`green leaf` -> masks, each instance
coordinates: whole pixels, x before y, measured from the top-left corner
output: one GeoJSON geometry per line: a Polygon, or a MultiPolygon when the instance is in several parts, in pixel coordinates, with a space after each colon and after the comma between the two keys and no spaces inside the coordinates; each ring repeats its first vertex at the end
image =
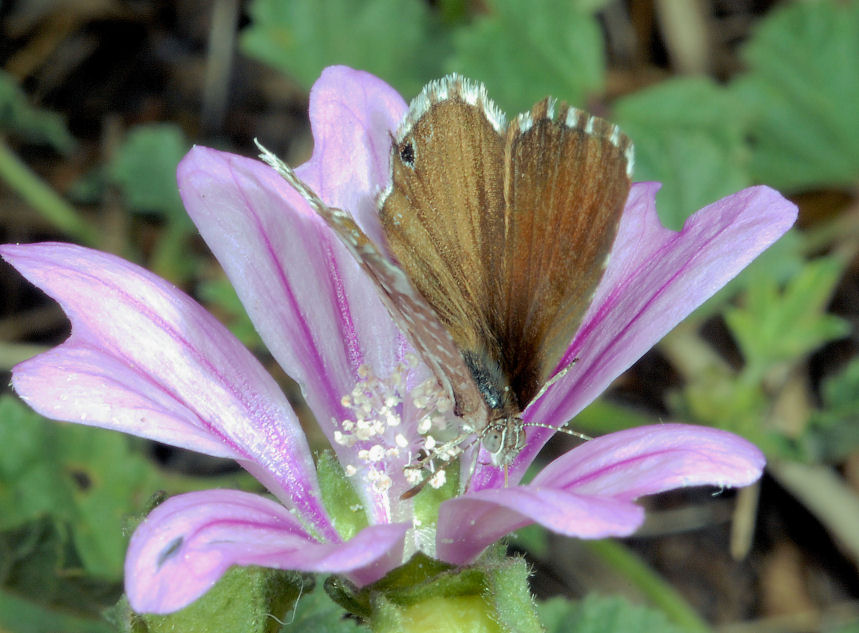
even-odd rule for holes
{"type": "Polygon", "coordinates": [[[743,354],[747,365],[757,369],[758,374],[775,364],[793,361],[816,349],[826,342],[845,336],[849,331],[849,325],[842,319],[826,312],[827,304],[845,266],[834,257],[825,257],[810,262],[780,291],[775,281],[762,278],[760,282],[749,286],[743,306],[726,310],[725,319],[743,354]]]}
{"type": "Polygon", "coordinates": [[[45,422],[11,395],[0,396],[0,445],[4,446],[0,454],[0,530],[15,528],[46,515],[52,514],[64,519],[70,519],[74,514],[70,500],[73,493],[71,483],[60,474],[61,469],[48,453],[50,430],[45,422]]]}
{"type": "Polygon", "coordinates": [[[838,628],[829,629],[825,629],[826,633],[859,633],[859,620],[854,621],[843,624],[838,625],[838,628]]]}
{"type": "Polygon", "coordinates": [[[606,597],[591,595],[580,602],[571,603],[562,598],[554,598],[539,605],[540,613],[547,633],[646,633],[683,633],[684,630],[674,625],[659,611],[632,604],[619,597],[606,597]]]}
{"type": "Polygon", "coordinates": [[[66,610],[55,608],[49,608],[41,604],[37,604],[28,599],[5,592],[0,592],[0,630],[18,633],[115,633],[115,629],[106,622],[97,617],[84,617],[70,613],[66,610]]]}
{"type": "Polygon", "coordinates": [[[705,78],[683,78],[663,82],[615,102],[614,118],[635,145],[635,181],[654,180],[664,184],[657,197],[660,218],[666,226],[679,230],[687,217],[705,205],[748,186],[751,182],[745,166],[747,149],[744,140],[746,121],[741,105],[731,93],[705,78]]]}
{"type": "Polygon", "coordinates": [[[249,476],[230,476],[219,479],[184,477],[164,474],[140,453],[139,441],[117,432],[78,425],[48,421],[30,410],[12,395],[0,396],[0,502],[0,530],[18,529],[46,518],[69,528],[68,538],[85,573],[105,579],[118,581],[121,577],[127,538],[126,517],[143,511],[153,492],[162,489],[179,492],[220,485],[248,487],[254,483],[249,476]]]}
{"type": "Polygon", "coordinates": [[[387,0],[364,0],[358,3],[351,0],[254,0],[249,7],[251,25],[242,33],[241,42],[244,52],[290,75],[308,90],[326,65],[343,64],[375,74],[387,81],[407,96],[416,94],[425,81],[439,73],[440,61],[444,54],[444,40],[437,36],[430,45],[429,33],[434,27],[427,5],[419,0],[402,0],[394,6],[387,0]]]}
{"type": "Polygon", "coordinates": [[[859,420],[859,359],[854,358],[843,370],[834,376],[828,378],[823,381],[821,391],[821,397],[826,408],[832,411],[840,411],[856,416],[859,420]]]}
{"type": "Polygon", "coordinates": [[[169,221],[179,223],[191,230],[193,225],[185,211],[177,188],[176,171],[179,162],[191,146],[180,128],[172,124],[147,124],[133,128],[117,151],[109,167],[109,176],[121,189],[125,199],[132,210],[160,215],[169,221]]]}
{"type": "Polygon", "coordinates": [[[86,575],[71,539],[71,526],[67,523],[46,518],[26,524],[14,529],[0,531],[0,582],[5,590],[27,598],[34,608],[40,603],[48,612],[61,611],[79,617],[96,618],[102,609],[115,602],[121,592],[121,585],[118,579],[100,579],[86,575]]]}
{"type": "Polygon", "coordinates": [[[654,570],[639,556],[622,543],[609,539],[602,540],[587,540],[582,543],[590,552],[598,557],[603,563],[612,567],[623,577],[637,588],[652,604],[661,610],[661,614],[668,618],[676,625],[692,631],[709,631],[708,627],[698,614],[676,589],[654,570]]]}
{"type": "Polygon", "coordinates": [[[751,71],[735,81],[732,88],[755,118],[750,130],[754,143],[752,165],[756,179],[780,188],[798,189],[831,185],[855,185],[859,177],[859,118],[856,114],[856,105],[859,101],[859,77],[855,62],[859,57],[859,2],[822,1],[787,3],[764,20],[743,53],[751,71]]]}
{"type": "Polygon", "coordinates": [[[125,515],[141,509],[143,503],[162,482],[156,470],[138,452],[132,451],[129,438],[117,433],[76,425],[52,423],[43,419],[11,396],[0,397],[0,443],[6,447],[0,454],[0,527],[8,529],[48,516],[71,525],[71,539],[87,573],[107,579],[120,580],[127,538],[123,526],[125,515]]]}
{"type": "Polygon", "coordinates": [[[68,153],[75,147],[75,141],[67,129],[63,118],[56,113],[31,106],[27,97],[12,76],[0,70],[0,131],[17,136],[30,143],[47,144],[62,153],[68,153]]]}
{"type": "Polygon", "coordinates": [[[454,53],[446,64],[447,70],[459,72],[485,84],[490,95],[510,116],[530,109],[534,103],[549,95],[583,106],[589,96],[602,92],[605,72],[604,45],[601,28],[591,13],[566,0],[553,0],[537,3],[520,0],[492,0],[487,2],[488,14],[476,18],[472,23],[459,29],[454,36],[454,53]]]}
{"type": "Polygon", "coordinates": [[[813,412],[809,424],[809,432],[802,438],[810,455],[818,462],[839,463],[859,447],[859,359],[854,358],[842,371],[825,379],[821,386],[821,394],[822,406],[820,410],[813,412]]]}

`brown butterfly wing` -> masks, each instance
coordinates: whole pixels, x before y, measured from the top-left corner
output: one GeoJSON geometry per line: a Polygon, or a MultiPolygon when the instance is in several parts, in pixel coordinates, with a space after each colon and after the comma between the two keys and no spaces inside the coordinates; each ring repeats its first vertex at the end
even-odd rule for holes
{"type": "Polygon", "coordinates": [[[491,335],[482,316],[489,302],[494,272],[501,258],[500,248],[503,243],[503,163],[504,139],[480,106],[469,103],[457,92],[438,102],[430,92],[429,102],[417,107],[420,114],[400,135],[392,156],[393,186],[381,204],[380,217],[390,248],[419,291],[432,306],[460,349],[481,352],[485,341],[491,335]]]}
{"type": "Polygon", "coordinates": [[[505,259],[497,274],[492,302],[496,308],[492,324],[503,352],[500,363],[522,408],[528,404],[555,368],[574,335],[600,281],[630,187],[631,143],[614,125],[565,105],[555,108],[548,98],[512,122],[507,131],[505,154],[505,259]]]}

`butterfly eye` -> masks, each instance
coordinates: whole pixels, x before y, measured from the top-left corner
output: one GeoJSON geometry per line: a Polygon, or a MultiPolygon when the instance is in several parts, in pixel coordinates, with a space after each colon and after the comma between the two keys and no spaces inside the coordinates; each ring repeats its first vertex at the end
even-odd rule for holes
{"type": "Polygon", "coordinates": [[[493,424],[487,428],[481,439],[482,445],[486,450],[494,456],[500,452],[504,444],[504,429],[501,425],[493,424]]]}

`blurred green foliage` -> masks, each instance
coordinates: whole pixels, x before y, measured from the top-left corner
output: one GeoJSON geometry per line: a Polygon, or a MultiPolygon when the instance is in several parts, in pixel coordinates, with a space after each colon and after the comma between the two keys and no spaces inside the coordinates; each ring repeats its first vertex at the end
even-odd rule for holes
{"type": "Polygon", "coordinates": [[[488,3],[490,12],[454,29],[452,53],[443,65],[446,72],[457,72],[476,79],[485,84],[490,95],[510,116],[530,109],[533,104],[549,94],[581,106],[586,104],[587,98],[602,91],[605,79],[605,46],[600,27],[591,12],[580,8],[578,3],[561,0],[551,0],[541,3],[540,10],[535,10],[535,4],[518,0],[493,0],[488,3]]]}
{"type": "Polygon", "coordinates": [[[739,304],[724,309],[724,318],[742,357],[742,367],[736,369],[724,364],[713,364],[686,377],[685,385],[670,396],[669,405],[679,419],[706,424],[733,431],[751,439],[771,457],[808,458],[800,446],[811,440],[802,434],[813,430],[807,425],[798,432],[787,433],[772,417],[773,402],[789,376],[808,355],[828,342],[846,336],[850,330],[848,322],[827,312],[826,308],[843,270],[843,263],[831,256],[810,261],[782,287],[773,279],[757,275],[741,295],[739,304]]]}
{"type": "Polygon", "coordinates": [[[768,183],[777,188],[793,191],[833,185],[855,186],[859,172],[859,117],[855,111],[859,102],[859,76],[855,60],[859,59],[859,3],[831,1],[789,3],[761,22],[755,36],[745,49],[745,58],[750,70],[736,79],[731,88],[751,115],[752,173],[756,181],[768,183]]]}
{"type": "Polygon", "coordinates": [[[819,463],[841,463],[859,444],[859,359],[854,358],[842,371],[825,379],[821,386],[822,407],[812,410],[808,424],[809,432],[803,438],[804,455],[811,461],[819,463]]]}
{"type": "Polygon", "coordinates": [[[639,633],[682,633],[687,629],[682,629],[671,623],[661,611],[632,604],[623,598],[592,595],[577,603],[573,603],[557,598],[546,601],[541,605],[540,612],[547,633],[628,633],[632,631],[639,633]]]}
{"type": "MultiPolygon", "coordinates": [[[[98,618],[99,611],[115,602],[120,594],[125,549],[132,529],[151,507],[149,501],[155,491],[168,490],[171,494],[220,486],[257,488],[250,476],[192,477],[163,472],[143,453],[147,443],[117,432],[45,420],[12,395],[0,396],[0,572],[0,607],[6,602],[8,609],[0,608],[0,626],[16,632],[20,614],[42,610],[46,622],[98,618]]],[[[56,626],[43,631],[83,630],[56,626]]]]}
{"type": "Polygon", "coordinates": [[[68,130],[63,119],[59,114],[33,106],[26,94],[9,74],[0,70],[0,134],[10,135],[25,142],[41,145],[48,145],[58,152],[66,154],[72,151],[76,144],[75,139],[68,130]]]}
{"type": "Polygon", "coordinates": [[[321,0],[290,2],[275,0],[256,0],[248,7],[253,22],[243,33],[241,41],[244,52],[263,61],[295,78],[305,89],[309,89],[324,67],[339,64],[346,64],[378,75],[406,94],[416,94],[427,77],[439,74],[440,61],[448,54],[445,33],[422,0],[401,0],[394,5],[387,0],[321,0]]]}
{"type": "Polygon", "coordinates": [[[621,99],[615,104],[614,119],[634,141],[636,154],[635,179],[660,181],[664,186],[657,196],[657,204],[662,222],[671,229],[679,230],[689,215],[707,204],[752,184],[748,169],[746,136],[749,120],[742,103],[722,87],[704,77],[671,79],[621,99]]]}
{"type": "Polygon", "coordinates": [[[193,224],[184,209],[176,183],[176,171],[178,164],[190,147],[190,143],[176,124],[144,124],[132,128],[116,152],[108,167],[109,179],[121,188],[129,209],[135,212],[151,213],[180,224],[191,229],[193,224]]]}
{"type": "Polygon", "coordinates": [[[107,167],[108,181],[119,189],[128,209],[135,213],[152,214],[161,220],[163,229],[149,261],[149,266],[153,271],[170,280],[181,284],[194,276],[199,267],[197,259],[189,255],[188,245],[190,237],[197,232],[184,208],[177,186],[176,171],[179,162],[191,146],[181,129],[175,124],[148,124],[133,127],[124,139],[107,167]]]}

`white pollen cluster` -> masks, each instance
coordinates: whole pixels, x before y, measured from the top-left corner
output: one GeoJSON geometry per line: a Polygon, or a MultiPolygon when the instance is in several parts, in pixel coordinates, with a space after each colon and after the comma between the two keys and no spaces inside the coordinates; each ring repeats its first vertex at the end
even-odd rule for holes
{"type": "Polygon", "coordinates": [[[413,461],[410,456],[409,464],[405,466],[404,471],[407,482],[416,488],[425,485],[438,489],[446,483],[446,467],[463,453],[461,436],[450,438],[447,426],[448,417],[453,407],[451,399],[443,392],[437,380],[433,378],[426,381],[413,390],[412,394],[415,405],[427,412],[418,420],[417,431],[422,437],[422,445],[413,461]]]}
{"type": "Polygon", "coordinates": [[[443,469],[436,469],[436,462],[444,466],[460,455],[459,442],[439,440],[437,434],[447,430],[447,418],[453,403],[443,392],[436,378],[430,378],[406,394],[420,416],[416,423],[416,429],[421,438],[420,446],[416,450],[406,431],[400,430],[402,424],[401,411],[405,398],[405,375],[419,363],[417,357],[409,356],[403,364],[398,365],[387,379],[379,379],[368,366],[362,365],[358,370],[359,381],[350,393],[341,399],[342,406],[351,412],[351,417],[332,423],[337,427],[333,434],[334,442],[342,446],[355,447],[356,461],[343,467],[347,477],[364,476],[379,493],[386,493],[394,483],[389,473],[393,464],[409,463],[404,468],[405,481],[412,486],[420,484],[427,478],[426,484],[437,489],[444,485],[446,476],[443,469]]]}
{"type": "Polygon", "coordinates": [[[404,375],[410,369],[410,365],[399,365],[388,380],[380,380],[367,365],[362,365],[357,372],[360,379],[350,394],[343,396],[340,404],[352,412],[354,417],[333,422],[340,427],[334,431],[334,441],[338,444],[349,447],[358,446],[356,454],[360,463],[345,465],[345,474],[351,477],[362,471],[378,492],[388,491],[393,483],[387,472],[388,460],[398,458],[409,442],[403,433],[394,431],[402,422],[399,408],[403,401],[401,390],[404,384],[404,375]]]}

